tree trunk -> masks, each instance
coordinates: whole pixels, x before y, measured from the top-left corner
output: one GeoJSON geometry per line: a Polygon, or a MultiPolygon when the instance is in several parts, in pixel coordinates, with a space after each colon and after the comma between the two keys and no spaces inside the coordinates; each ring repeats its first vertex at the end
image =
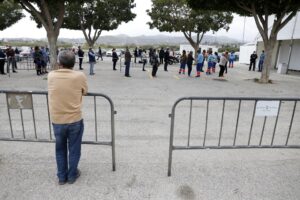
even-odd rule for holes
{"type": "Polygon", "coordinates": [[[197,65],[197,61],[198,53],[197,52],[199,48],[199,44],[196,44],[193,46],[194,50],[194,59],[195,59],[194,61],[197,65]]]}
{"type": "Polygon", "coordinates": [[[57,39],[59,34],[57,34],[53,32],[48,32],[47,35],[49,45],[50,55],[50,61],[51,69],[58,69],[57,62],[57,39]]]}
{"type": "Polygon", "coordinates": [[[275,44],[276,40],[276,37],[269,37],[271,38],[267,41],[264,41],[265,55],[265,57],[263,69],[261,75],[260,82],[263,83],[269,83],[270,71],[270,70],[272,67],[272,57],[275,44]]]}

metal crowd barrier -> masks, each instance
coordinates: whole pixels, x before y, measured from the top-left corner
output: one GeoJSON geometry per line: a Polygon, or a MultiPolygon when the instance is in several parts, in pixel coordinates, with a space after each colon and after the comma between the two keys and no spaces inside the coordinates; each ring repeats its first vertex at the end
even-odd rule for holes
{"type": "MultiPolygon", "coordinates": [[[[36,142],[54,143],[55,141],[49,113],[48,94],[46,91],[20,91],[0,90],[0,118],[1,122],[0,131],[0,141],[36,142]]],[[[116,171],[115,150],[115,126],[114,115],[117,113],[114,109],[113,101],[106,95],[98,93],[89,93],[84,97],[83,112],[84,125],[85,124],[82,144],[103,145],[111,146],[112,150],[112,170],[116,171]],[[103,118],[101,127],[106,134],[100,135],[99,132],[101,122],[100,117],[103,118]],[[108,115],[103,116],[99,114],[100,111],[99,106],[102,112],[108,115]]]]}
{"type": "Polygon", "coordinates": [[[235,97],[231,98],[225,97],[185,97],[177,100],[172,107],[172,112],[169,116],[171,120],[169,149],[168,170],[168,176],[171,176],[172,160],[172,155],[174,150],[218,149],[278,148],[300,148],[300,107],[296,105],[300,102],[300,98],[251,98],[235,97]],[[181,114],[185,120],[178,119],[181,123],[175,123],[176,112],[176,108],[182,111],[176,115],[181,114]],[[176,131],[179,135],[174,135],[176,131]]]}
{"type": "MultiPolygon", "coordinates": [[[[17,70],[36,70],[35,64],[33,58],[30,56],[25,56],[21,57],[17,57],[16,60],[17,70]]],[[[46,65],[47,70],[50,70],[51,69],[50,62],[47,62],[47,67],[46,65]]],[[[12,66],[9,67],[12,68],[12,66]]]]}

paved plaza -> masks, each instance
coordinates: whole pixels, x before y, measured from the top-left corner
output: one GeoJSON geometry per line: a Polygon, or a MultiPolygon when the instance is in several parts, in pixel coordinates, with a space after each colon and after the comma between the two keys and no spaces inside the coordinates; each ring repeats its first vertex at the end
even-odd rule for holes
{"type": "MultiPolygon", "coordinates": [[[[89,92],[102,93],[107,95],[113,100],[117,114],[115,118],[116,128],[116,153],[117,171],[111,172],[111,148],[105,146],[83,145],[81,160],[79,166],[82,173],[76,184],[59,186],[57,182],[54,144],[41,143],[8,142],[0,141],[0,200],[25,199],[32,199],[36,200],[45,199],[66,199],[139,200],[143,199],[164,200],[265,200],[300,200],[300,149],[252,149],[230,150],[213,150],[175,151],[173,155],[172,176],[167,176],[170,124],[169,114],[174,103],[178,98],[187,96],[222,97],[295,97],[300,98],[300,76],[298,72],[287,75],[277,74],[275,70],[271,72],[272,84],[260,84],[252,81],[260,76],[259,72],[249,72],[247,65],[237,64],[234,68],[230,68],[224,79],[217,78],[217,73],[209,76],[202,73],[200,78],[195,78],[195,68],[193,68],[193,77],[178,74],[179,65],[170,65],[168,72],[163,71],[163,66],[158,67],[157,78],[151,78],[151,67],[147,64],[147,71],[142,71],[140,64],[132,66],[130,73],[132,77],[128,78],[124,76],[124,66],[121,72],[119,62],[117,71],[113,71],[110,57],[96,63],[94,76],[89,76],[88,63],[83,64],[88,80],[89,92]]],[[[9,76],[0,76],[0,89],[14,90],[47,91],[47,85],[46,76],[36,76],[34,70],[19,70],[9,76]]],[[[296,142],[300,143],[299,121],[300,117],[300,105],[297,105],[296,124],[292,132],[296,142]]],[[[0,106],[1,112],[7,112],[5,102],[0,99],[0,106]]],[[[9,129],[9,123],[0,123],[2,132],[9,129]]],[[[179,117],[178,124],[189,115],[179,117]]],[[[77,63],[75,70],[79,68],[77,63]]],[[[83,113],[88,117],[89,113],[83,113]]],[[[90,127],[86,127],[87,133],[90,127]]]]}

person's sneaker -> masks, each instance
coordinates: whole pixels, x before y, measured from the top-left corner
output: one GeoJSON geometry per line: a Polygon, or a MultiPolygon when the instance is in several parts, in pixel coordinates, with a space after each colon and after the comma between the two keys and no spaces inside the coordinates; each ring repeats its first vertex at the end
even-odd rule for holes
{"type": "Polygon", "coordinates": [[[68,183],[71,184],[75,183],[76,181],[80,176],[81,175],[81,171],[78,169],[77,168],[77,173],[76,177],[72,180],[68,180],[68,183]]]}
{"type": "Polygon", "coordinates": [[[17,73],[17,71],[13,71],[13,73],[17,73]]]}
{"type": "Polygon", "coordinates": [[[58,183],[59,185],[63,185],[67,183],[67,181],[65,180],[59,180],[58,183]]]}

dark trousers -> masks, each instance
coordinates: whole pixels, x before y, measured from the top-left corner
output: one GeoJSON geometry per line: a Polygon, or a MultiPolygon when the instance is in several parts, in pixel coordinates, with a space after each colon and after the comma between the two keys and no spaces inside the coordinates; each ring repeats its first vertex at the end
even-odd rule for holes
{"type": "Polygon", "coordinates": [[[188,76],[192,75],[191,74],[192,68],[192,64],[187,64],[188,70],[188,76]]]}
{"type": "Polygon", "coordinates": [[[145,71],[145,66],[147,62],[147,60],[145,59],[143,59],[143,71],[145,71]]]}
{"type": "Polygon", "coordinates": [[[163,64],[163,57],[160,57],[160,64],[163,64]]]}
{"type": "Polygon", "coordinates": [[[218,65],[220,66],[219,77],[222,77],[224,73],[225,68],[226,67],[222,65],[218,65]]]}
{"type": "Polygon", "coordinates": [[[130,62],[125,62],[125,76],[129,76],[130,64],[130,62]]]}
{"type": "Polygon", "coordinates": [[[227,75],[227,63],[228,63],[227,61],[224,67],[225,72],[227,75]]]}
{"type": "Polygon", "coordinates": [[[57,175],[60,181],[67,181],[67,180],[71,181],[76,179],[77,173],[77,169],[81,154],[81,147],[82,137],[84,129],[84,124],[82,119],[80,121],[68,124],[53,124],[53,128],[56,141],[56,153],[57,171],[57,175]]]}
{"type": "Polygon", "coordinates": [[[4,74],[5,73],[4,70],[5,61],[6,60],[2,59],[0,61],[0,74],[4,74]]]}
{"type": "Polygon", "coordinates": [[[7,73],[9,73],[10,69],[10,65],[12,65],[12,71],[14,72],[16,68],[16,62],[15,58],[10,57],[9,59],[8,57],[7,64],[7,73]]]}
{"type": "Polygon", "coordinates": [[[117,60],[113,60],[113,70],[116,70],[116,66],[117,60]]]}
{"type": "Polygon", "coordinates": [[[158,69],[158,66],[157,65],[153,65],[152,74],[153,77],[155,77],[158,69]]]}
{"type": "Polygon", "coordinates": [[[79,69],[82,69],[82,64],[83,58],[79,58],[79,69]]]}
{"type": "Polygon", "coordinates": [[[164,67],[164,71],[169,71],[167,70],[168,64],[168,60],[165,60],[164,67]]]}
{"type": "Polygon", "coordinates": [[[263,61],[259,61],[259,67],[258,65],[259,71],[260,72],[261,72],[263,67],[263,61]]]}
{"type": "Polygon", "coordinates": [[[253,71],[255,71],[255,66],[256,68],[255,64],[256,66],[255,61],[250,61],[249,72],[251,70],[252,64],[253,66],[253,71]]]}

